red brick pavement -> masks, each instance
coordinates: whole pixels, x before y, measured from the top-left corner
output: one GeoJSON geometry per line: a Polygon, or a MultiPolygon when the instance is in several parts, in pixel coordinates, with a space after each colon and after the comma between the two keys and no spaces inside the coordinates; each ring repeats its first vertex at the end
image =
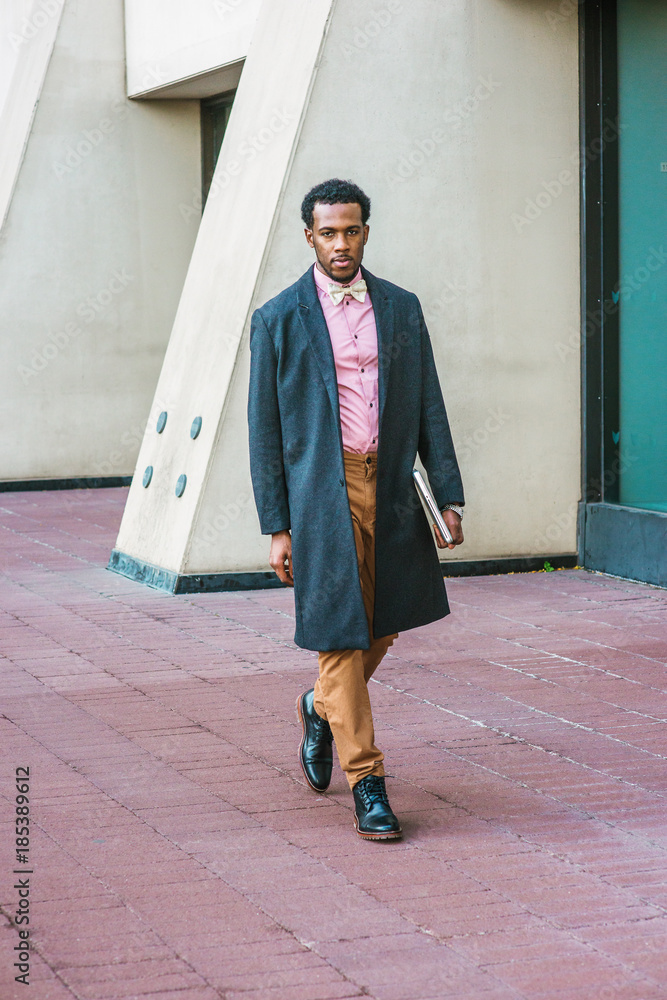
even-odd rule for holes
{"type": "Polygon", "coordinates": [[[0,650],[2,658],[2,756],[0,992],[1,1000],[132,1000],[346,1000],[359,996],[387,1000],[650,1000],[667,997],[666,683],[667,595],[661,590],[575,571],[449,581],[453,613],[448,620],[400,637],[372,685],[379,743],[386,751],[391,799],[407,833],[402,843],[364,843],[352,831],[352,798],[338,769],[328,795],[316,795],[306,787],[297,762],[296,695],[315,680],[315,655],[294,647],[292,593],[271,591],[174,597],[133,583],[104,570],[122,510],[125,490],[6,494],[0,496],[0,650]],[[29,989],[14,982],[13,798],[15,765],[31,768],[31,931],[34,942],[29,989]]]}

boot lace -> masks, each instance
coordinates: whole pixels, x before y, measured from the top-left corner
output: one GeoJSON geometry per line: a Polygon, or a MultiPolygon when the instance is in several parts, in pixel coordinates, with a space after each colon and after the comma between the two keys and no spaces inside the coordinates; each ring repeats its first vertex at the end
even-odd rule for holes
{"type": "Polygon", "coordinates": [[[367,806],[374,801],[378,801],[389,807],[389,804],[384,777],[370,775],[361,781],[361,790],[367,806]]]}
{"type": "Polygon", "coordinates": [[[316,736],[318,740],[323,740],[329,743],[333,743],[333,735],[328,721],[321,718],[317,713],[313,713],[315,717],[313,720],[313,725],[316,732],[316,736]]]}

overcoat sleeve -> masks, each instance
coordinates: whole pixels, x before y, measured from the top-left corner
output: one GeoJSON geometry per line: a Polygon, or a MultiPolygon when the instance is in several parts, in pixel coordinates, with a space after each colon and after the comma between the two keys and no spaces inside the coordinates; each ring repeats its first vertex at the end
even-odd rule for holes
{"type": "Polygon", "coordinates": [[[253,488],[262,534],[270,534],[290,528],[290,515],[283,457],[283,446],[277,387],[278,362],[275,347],[260,312],[256,310],[252,316],[250,334],[251,357],[249,387],[248,413],[250,465],[253,488]]]}
{"type": "Polygon", "coordinates": [[[421,341],[422,383],[418,452],[427,473],[432,492],[440,510],[448,503],[460,503],[464,501],[463,487],[441,389],[435,364],[430,338],[420,305],[419,309],[421,341]]]}

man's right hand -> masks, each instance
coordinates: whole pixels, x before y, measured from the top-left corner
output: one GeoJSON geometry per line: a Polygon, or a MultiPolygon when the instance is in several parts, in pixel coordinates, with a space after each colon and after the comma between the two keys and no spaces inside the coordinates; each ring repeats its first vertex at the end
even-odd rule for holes
{"type": "Polygon", "coordinates": [[[286,529],[275,533],[272,536],[269,558],[269,562],[272,568],[282,582],[289,586],[294,586],[292,571],[292,545],[290,531],[286,529]]]}

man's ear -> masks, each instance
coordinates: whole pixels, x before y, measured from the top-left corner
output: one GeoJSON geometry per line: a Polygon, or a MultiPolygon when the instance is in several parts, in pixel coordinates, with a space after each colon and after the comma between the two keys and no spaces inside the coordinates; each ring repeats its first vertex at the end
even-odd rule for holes
{"type": "Polygon", "coordinates": [[[312,248],[314,248],[313,234],[312,230],[305,227],[304,232],[308,245],[312,248]]]}
{"type": "Polygon", "coordinates": [[[369,225],[365,225],[364,228],[364,245],[366,245],[368,239],[369,233],[369,225]]]}

